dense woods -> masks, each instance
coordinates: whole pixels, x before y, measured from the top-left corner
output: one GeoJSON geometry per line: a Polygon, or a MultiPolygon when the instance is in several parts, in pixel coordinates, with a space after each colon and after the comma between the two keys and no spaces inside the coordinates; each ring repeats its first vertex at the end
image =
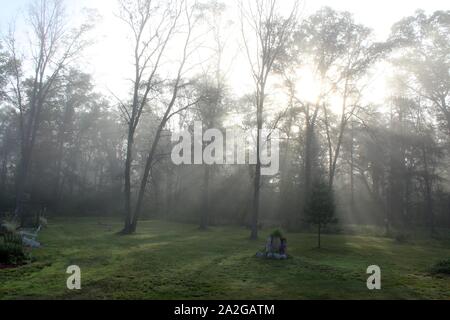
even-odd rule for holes
{"type": "Polygon", "coordinates": [[[133,75],[127,95],[100,90],[92,76],[83,69],[83,51],[91,45],[95,19],[71,22],[62,0],[38,0],[30,7],[26,26],[30,41],[17,36],[13,22],[0,41],[0,211],[24,219],[31,212],[44,209],[46,216],[114,216],[124,220],[123,234],[134,233],[140,219],[154,218],[196,223],[204,230],[211,225],[246,225],[255,239],[261,226],[275,226],[294,231],[306,230],[333,231],[356,225],[378,226],[390,234],[420,232],[437,237],[450,223],[450,11],[418,12],[393,24],[391,35],[382,42],[376,41],[371,29],[356,22],[351,14],[326,7],[309,16],[302,15],[299,5],[293,4],[285,11],[280,9],[276,0],[245,1],[232,3],[154,0],[119,1],[116,24],[123,24],[129,36],[130,71],[133,75]],[[251,148],[257,151],[257,165],[175,165],[171,160],[172,134],[193,129],[195,121],[202,121],[204,128],[224,130],[237,127],[247,133],[263,128],[278,133],[280,146],[280,171],[274,176],[261,176],[260,148],[266,137],[257,135],[251,148]],[[226,72],[230,67],[239,68],[243,78],[251,79],[254,88],[242,95],[226,72]],[[381,69],[388,70],[384,76],[387,88],[373,101],[374,72],[381,69]],[[240,56],[246,64],[233,67],[233,54],[240,56]],[[227,9],[240,14],[225,16],[227,9]]]}

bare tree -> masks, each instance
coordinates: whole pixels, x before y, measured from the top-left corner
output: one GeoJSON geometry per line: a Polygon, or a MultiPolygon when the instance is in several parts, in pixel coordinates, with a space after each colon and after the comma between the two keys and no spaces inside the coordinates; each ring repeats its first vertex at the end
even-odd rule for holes
{"type": "Polygon", "coordinates": [[[263,118],[266,95],[266,89],[270,75],[274,72],[274,67],[277,59],[281,57],[287,40],[294,28],[297,22],[298,2],[295,2],[288,16],[284,17],[277,11],[278,0],[258,0],[254,3],[248,3],[240,2],[241,18],[241,30],[246,54],[251,66],[252,75],[255,85],[255,98],[257,126],[256,159],[257,157],[254,182],[253,210],[251,224],[251,239],[257,239],[258,235],[259,203],[260,199],[261,177],[261,162],[260,153],[262,140],[261,131],[263,128],[263,118]]]}
{"type": "Polygon", "coordinates": [[[122,19],[127,22],[133,32],[135,43],[134,55],[135,59],[135,77],[132,103],[130,108],[120,101],[121,109],[128,122],[128,139],[127,156],[125,172],[125,224],[121,234],[130,234],[135,233],[150,175],[154,163],[158,145],[163,131],[168,122],[174,115],[178,114],[194,104],[189,104],[174,112],[174,108],[178,100],[180,91],[188,85],[183,79],[187,60],[194,52],[190,46],[193,39],[193,28],[199,17],[196,13],[196,5],[189,6],[187,1],[155,2],[151,0],[144,1],[122,1],[122,19]],[[131,204],[131,176],[134,136],[145,107],[151,101],[151,92],[161,85],[165,87],[166,92],[170,101],[162,102],[164,110],[163,115],[160,120],[147,157],[134,210],[131,204]],[[174,80],[169,83],[160,80],[158,76],[161,69],[161,63],[169,43],[181,30],[185,30],[185,37],[183,41],[182,56],[174,80]],[[186,21],[182,25],[181,20],[186,21]],[[157,21],[155,26],[153,21],[157,21]]]}
{"type": "Polygon", "coordinates": [[[130,31],[133,43],[134,77],[131,103],[127,104],[119,100],[119,106],[128,125],[127,148],[124,177],[125,225],[123,233],[130,233],[133,214],[131,194],[131,180],[135,135],[144,110],[158,84],[158,72],[161,67],[163,56],[170,41],[174,36],[183,7],[183,2],[171,1],[167,2],[152,0],[136,1],[120,0],[120,19],[125,22],[130,31]]]}
{"type": "Polygon", "coordinates": [[[360,109],[361,103],[362,92],[367,85],[363,79],[367,74],[370,68],[386,54],[391,48],[389,44],[379,43],[372,42],[370,38],[371,34],[371,30],[356,24],[352,20],[348,20],[346,28],[343,32],[341,38],[345,39],[347,50],[341,62],[341,71],[338,75],[337,81],[333,85],[336,89],[337,93],[342,97],[341,114],[337,130],[337,141],[333,144],[331,134],[331,127],[328,114],[327,105],[323,104],[324,120],[329,150],[329,185],[332,189],[334,183],[338,162],[345,133],[348,127],[349,122],[355,113],[360,109]]]}

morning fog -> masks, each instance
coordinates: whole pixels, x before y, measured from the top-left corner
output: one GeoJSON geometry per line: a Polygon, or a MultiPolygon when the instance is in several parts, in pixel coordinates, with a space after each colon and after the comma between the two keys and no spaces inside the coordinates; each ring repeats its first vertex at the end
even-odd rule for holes
{"type": "MultiPolygon", "coordinates": [[[[249,133],[239,128],[226,129],[225,136],[220,129],[213,129],[203,130],[203,123],[197,120],[194,124],[193,132],[186,130],[172,134],[172,142],[177,143],[172,150],[171,159],[175,165],[257,165],[257,154],[254,146],[257,138],[255,132],[249,133]]],[[[279,173],[279,137],[278,132],[264,129],[260,131],[260,149],[261,175],[268,176],[273,176],[279,173]]]]}

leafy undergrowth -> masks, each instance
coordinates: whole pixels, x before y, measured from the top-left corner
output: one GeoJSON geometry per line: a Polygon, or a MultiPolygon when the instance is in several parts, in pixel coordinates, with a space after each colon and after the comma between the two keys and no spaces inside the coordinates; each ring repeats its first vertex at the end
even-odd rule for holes
{"type": "MultiPolygon", "coordinates": [[[[323,250],[316,249],[316,235],[287,233],[288,250],[292,258],[285,261],[257,259],[254,254],[264,245],[264,240],[257,242],[248,240],[249,232],[242,228],[223,227],[213,228],[206,232],[199,232],[197,226],[154,221],[141,222],[137,235],[126,237],[114,235],[120,228],[120,223],[108,221],[112,228],[106,228],[95,219],[54,220],[41,236],[44,247],[33,252],[36,262],[19,268],[0,270],[0,299],[226,299],[450,299],[450,282],[447,278],[431,276],[429,272],[430,265],[450,255],[450,243],[440,242],[400,245],[393,240],[384,238],[337,235],[327,235],[323,237],[323,250]],[[71,265],[79,265],[82,271],[82,291],[69,291],[66,287],[66,268],[71,265]],[[366,268],[371,265],[379,265],[382,271],[382,291],[369,291],[366,286],[366,268]]],[[[265,239],[272,230],[267,230],[261,233],[261,239],[265,239]]]]}
{"type": "Polygon", "coordinates": [[[0,233],[0,269],[4,269],[9,268],[21,266],[26,264],[32,261],[32,258],[30,254],[22,245],[22,241],[20,236],[14,234],[2,235],[0,233]]]}
{"type": "Polygon", "coordinates": [[[435,274],[441,274],[450,275],[450,259],[446,259],[446,260],[439,261],[439,262],[435,264],[432,268],[432,272],[435,274]]]}

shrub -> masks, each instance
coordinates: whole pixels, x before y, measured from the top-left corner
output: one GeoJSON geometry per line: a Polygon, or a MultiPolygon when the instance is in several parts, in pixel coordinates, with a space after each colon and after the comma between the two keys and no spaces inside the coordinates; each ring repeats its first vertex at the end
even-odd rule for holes
{"type": "Polygon", "coordinates": [[[400,233],[395,236],[395,241],[400,244],[405,244],[409,242],[410,238],[410,236],[406,234],[400,233]]]}
{"type": "Polygon", "coordinates": [[[7,265],[15,266],[22,265],[30,261],[30,256],[24,249],[21,236],[17,234],[17,224],[12,220],[3,222],[0,226],[0,264],[7,265]]]}
{"type": "Polygon", "coordinates": [[[30,261],[30,257],[28,253],[26,253],[21,245],[14,243],[2,242],[4,243],[0,243],[0,264],[17,266],[18,265],[22,265],[30,261]]]}
{"type": "Polygon", "coordinates": [[[450,259],[446,259],[448,260],[443,260],[435,264],[432,268],[432,272],[436,274],[443,274],[450,275],[450,259]]]}
{"type": "Polygon", "coordinates": [[[279,239],[283,238],[283,234],[280,230],[276,230],[270,235],[274,238],[281,238],[279,239]]]}
{"type": "Polygon", "coordinates": [[[318,227],[318,248],[321,248],[321,234],[323,230],[330,224],[335,224],[338,222],[335,216],[335,211],[336,211],[334,199],[334,195],[333,191],[326,183],[322,182],[317,182],[313,187],[305,208],[306,218],[306,222],[314,225],[318,227]]]}

